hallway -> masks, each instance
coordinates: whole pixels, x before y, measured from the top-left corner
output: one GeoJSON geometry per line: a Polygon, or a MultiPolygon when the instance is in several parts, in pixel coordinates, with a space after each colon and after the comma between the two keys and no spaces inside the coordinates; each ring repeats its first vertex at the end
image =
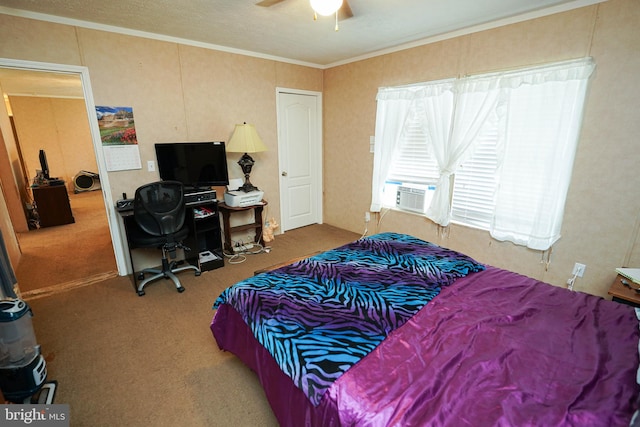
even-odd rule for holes
{"type": "Polygon", "coordinates": [[[52,291],[51,287],[64,288],[80,286],[117,275],[117,269],[101,192],[92,191],[75,194],[70,191],[69,196],[75,223],[32,230],[17,235],[23,255],[15,273],[23,297],[33,296],[52,291]]]}

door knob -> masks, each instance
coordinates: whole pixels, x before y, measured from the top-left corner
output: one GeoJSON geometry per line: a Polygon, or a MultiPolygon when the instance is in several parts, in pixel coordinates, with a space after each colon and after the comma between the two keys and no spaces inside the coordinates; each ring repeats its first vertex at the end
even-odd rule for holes
{"type": "Polygon", "coordinates": [[[287,172],[285,171],[284,171],[280,174],[284,177],[288,176],[287,175],[287,172]]]}

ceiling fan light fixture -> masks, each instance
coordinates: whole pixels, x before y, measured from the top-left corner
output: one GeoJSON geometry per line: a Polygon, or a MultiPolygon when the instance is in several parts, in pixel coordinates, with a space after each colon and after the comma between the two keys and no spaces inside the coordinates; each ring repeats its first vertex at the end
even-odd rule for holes
{"type": "Polygon", "coordinates": [[[324,16],[329,16],[336,13],[339,10],[343,3],[343,0],[310,0],[311,8],[318,14],[324,16]]]}

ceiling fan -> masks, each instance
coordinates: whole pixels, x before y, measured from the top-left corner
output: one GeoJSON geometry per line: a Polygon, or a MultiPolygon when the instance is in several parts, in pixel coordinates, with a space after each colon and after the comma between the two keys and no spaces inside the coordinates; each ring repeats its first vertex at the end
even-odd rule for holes
{"type": "MultiPolygon", "coordinates": [[[[353,17],[353,13],[351,8],[347,0],[343,0],[342,6],[338,9],[337,16],[338,19],[343,20],[353,17]]],[[[255,4],[264,7],[269,7],[284,1],[286,0],[263,0],[255,4]]]]}

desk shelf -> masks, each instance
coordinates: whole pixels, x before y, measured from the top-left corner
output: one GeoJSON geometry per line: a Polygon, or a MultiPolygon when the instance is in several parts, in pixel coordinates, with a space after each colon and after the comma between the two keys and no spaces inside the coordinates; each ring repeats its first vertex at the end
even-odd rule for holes
{"type": "Polygon", "coordinates": [[[220,219],[218,214],[205,218],[194,218],[193,221],[194,224],[197,228],[199,232],[202,232],[214,230],[220,231],[220,219]]]}
{"type": "Polygon", "coordinates": [[[224,256],[222,250],[222,244],[220,220],[217,201],[214,200],[197,205],[188,210],[188,215],[187,219],[190,229],[189,238],[184,242],[192,250],[186,253],[187,261],[193,265],[195,265],[202,271],[207,271],[225,266],[224,265],[224,256]],[[200,259],[200,252],[211,252],[217,259],[203,262],[200,259]],[[211,215],[200,217],[195,216],[195,208],[205,208],[211,211],[211,215]]]}

